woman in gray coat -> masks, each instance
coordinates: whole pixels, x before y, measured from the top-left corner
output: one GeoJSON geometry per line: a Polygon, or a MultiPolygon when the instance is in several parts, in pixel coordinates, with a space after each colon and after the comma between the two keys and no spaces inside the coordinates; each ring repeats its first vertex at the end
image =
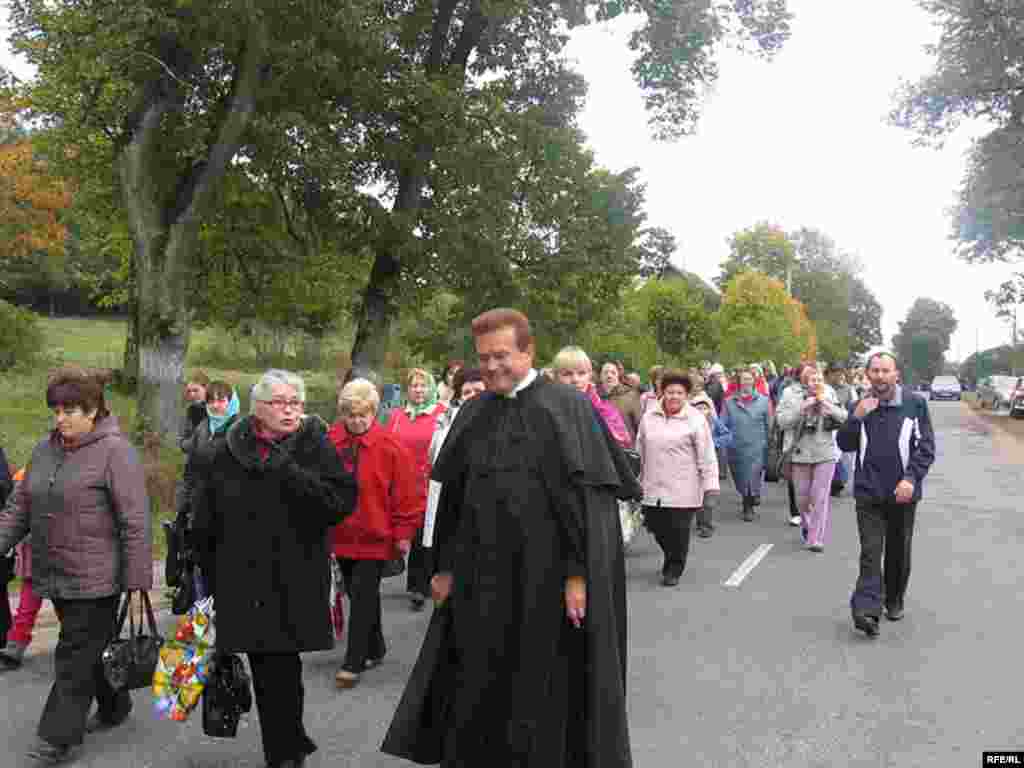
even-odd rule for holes
{"type": "Polygon", "coordinates": [[[783,451],[791,451],[792,473],[801,523],[801,535],[809,550],[822,553],[827,535],[830,515],[831,485],[839,453],[835,439],[835,431],[847,420],[847,410],[840,405],[835,390],[827,385],[817,367],[808,365],[802,371],[800,385],[787,388],[780,403],[777,415],[778,426],[785,431],[783,451]]]}
{"type": "Polygon", "coordinates": [[[52,601],[61,626],[54,658],[55,678],[38,727],[38,741],[29,754],[37,766],[55,765],[71,760],[85,733],[115,727],[127,718],[133,705],[128,691],[114,691],[105,680],[99,658],[110,639],[122,592],[152,588],[152,542],[143,468],[136,453],[105,406],[102,383],[79,368],[63,368],[50,378],[45,399],[54,416],[55,429],[35,447],[25,475],[0,516],[0,551],[7,551],[31,532],[33,590],[52,601]],[[94,698],[98,712],[87,722],[87,714],[94,698]]]}
{"type": "Polygon", "coordinates": [[[745,521],[752,521],[754,517],[754,508],[759,504],[769,440],[771,420],[769,399],[756,391],[754,374],[746,369],[739,375],[739,390],[723,404],[723,423],[734,435],[733,443],[729,450],[729,464],[736,488],[742,499],[742,516],[745,521]]]}

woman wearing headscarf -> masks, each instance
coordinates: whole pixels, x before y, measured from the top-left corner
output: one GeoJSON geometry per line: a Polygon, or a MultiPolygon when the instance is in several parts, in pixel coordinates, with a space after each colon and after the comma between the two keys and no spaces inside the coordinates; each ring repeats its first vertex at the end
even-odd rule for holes
{"type": "Polygon", "coordinates": [[[642,418],[637,438],[637,449],[641,456],[644,518],[663,552],[662,581],[663,586],[677,586],[686,565],[692,524],[695,514],[703,507],[705,494],[719,492],[717,459],[710,427],[706,419],[688,401],[691,389],[690,377],[680,371],[667,371],[662,377],[663,397],[642,418]]]}
{"type": "Polygon", "coordinates": [[[100,657],[110,638],[123,592],[149,590],[152,585],[152,539],[144,473],[139,457],[106,407],[102,383],[80,368],[68,367],[59,370],[49,379],[45,401],[53,413],[55,429],[34,448],[26,473],[0,517],[0,552],[6,552],[31,532],[33,589],[36,595],[52,601],[61,626],[54,657],[54,682],[38,725],[38,741],[29,754],[37,766],[57,765],[73,758],[86,733],[116,727],[127,719],[133,706],[129,691],[112,689],[104,675],[100,657]],[[96,714],[86,719],[94,698],[98,704],[96,714]]]}
{"type": "Polygon", "coordinates": [[[269,370],[253,386],[250,415],[233,424],[200,477],[194,498],[193,532],[203,574],[215,600],[218,653],[247,653],[267,765],[277,768],[301,766],[317,748],[305,730],[301,653],[332,649],[335,640],[329,609],[328,530],[343,520],[356,506],[356,485],[327,437],[323,420],[305,416],[305,384],[301,377],[283,370],[269,370]]]}
{"type": "MultiPolygon", "coordinates": [[[[207,384],[205,391],[205,417],[195,428],[189,437],[181,440],[181,446],[188,456],[186,470],[184,474],[186,502],[183,508],[183,514],[176,523],[184,546],[186,562],[184,562],[180,579],[192,579],[194,584],[194,595],[197,600],[205,597],[207,593],[205,582],[195,562],[188,562],[189,542],[198,476],[208,468],[221,443],[225,440],[228,429],[235,423],[239,416],[240,402],[236,392],[226,381],[218,380],[207,384]]],[[[175,610],[185,610],[184,606],[175,610]]]]}
{"type": "MultiPolygon", "coordinates": [[[[440,417],[448,408],[438,401],[437,387],[433,376],[424,369],[414,368],[406,376],[407,397],[405,406],[392,412],[387,428],[388,433],[397,438],[413,457],[418,492],[423,499],[419,509],[425,509],[431,465],[429,454],[430,445],[440,417]]],[[[409,554],[407,572],[407,589],[412,610],[422,611],[430,594],[430,580],[433,576],[429,549],[423,546],[423,532],[421,527],[415,537],[409,554]]]]}
{"type": "Polygon", "coordinates": [[[723,422],[733,435],[733,444],[729,451],[730,468],[737,491],[742,499],[742,516],[745,521],[753,521],[754,509],[760,502],[761,490],[771,428],[771,420],[769,398],[759,393],[755,388],[755,379],[752,371],[746,370],[739,374],[739,388],[735,395],[726,400],[723,407],[723,422]]]}
{"type": "Polygon", "coordinates": [[[778,426],[785,431],[784,450],[791,450],[792,474],[801,522],[801,534],[805,544],[813,552],[823,552],[829,525],[832,480],[836,465],[835,431],[847,420],[847,410],[841,406],[833,388],[825,383],[821,373],[816,366],[806,366],[802,372],[800,385],[788,387],[780,403],[777,418],[778,426]]]}
{"type": "Polygon", "coordinates": [[[363,672],[380,665],[386,653],[382,624],[380,589],[383,565],[389,560],[409,553],[413,537],[422,524],[423,511],[412,457],[400,441],[376,421],[379,394],[374,384],[364,379],[355,379],[344,386],[338,400],[338,420],[330,429],[328,437],[338,452],[347,471],[355,475],[359,492],[355,512],[332,530],[332,548],[341,570],[349,599],[348,641],[343,667],[336,673],[336,686],[347,689],[357,685],[363,672]]]}

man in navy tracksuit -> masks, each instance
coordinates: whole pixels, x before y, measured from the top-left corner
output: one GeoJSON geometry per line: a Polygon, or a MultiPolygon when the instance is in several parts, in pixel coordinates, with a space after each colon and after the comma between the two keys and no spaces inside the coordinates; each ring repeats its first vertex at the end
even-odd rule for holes
{"type": "Polygon", "coordinates": [[[879,353],[869,358],[867,374],[872,389],[866,396],[851,405],[851,416],[836,434],[840,450],[855,453],[855,480],[854,491],[861,544],[860,573],[850,602],[855,627],[871,636],[878,635],[883,600],[888,619],[895,621],[903,618],[905,593],[910,573],[912,537],[916,507],[922,496],[922,484],[935,457],[935,441],[926,400],[899,385],[895,358],[887,353],[879,353]]]}

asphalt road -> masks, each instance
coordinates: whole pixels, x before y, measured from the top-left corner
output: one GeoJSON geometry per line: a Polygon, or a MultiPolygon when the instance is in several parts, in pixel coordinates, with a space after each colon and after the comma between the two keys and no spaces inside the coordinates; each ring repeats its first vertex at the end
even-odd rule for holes
{"type": "MultiPolygon", "coordinates": [[[[1020,576],[1024,527],[1020,517],[1024,488],[1024,445],[986,424],[960,403],[933,403],[932,412],[938,438],[938,456],[918,511],[913,569],[903,622],[883,622],[881,636],[872,640],[852,630],[848,605],[859,553],[852,499],[835,499],[831,537],[823,555],[802,550],[796,530],[787,526],[784,488],[770,485],[757,522],[740,521],[736,496],[724,493],[717,531],[712,540],[693,539],[690,562],[678,588],[666,589],[658,584],[659,553],[650,536],[639,538],[628,559],[630,610],[630,723],[635,765],[639,768],[675,768],[679,766],[895,768],[977,766],[985,749],[1024,748],[1022,665],[1024,610],[1020,576]],[[773,547],[737,588],[723,585],[742,562],[764,543],[773,547]]],[[[342,650],[305,656],[307,727],[321,750],[308,761],[309,766],[395,767],[407,764],[376,752],[417,650],[428,617],[408,612],[397,578],[386,585],[385,622],[390,651],[384,666],[367,673],[358,689],[339,693],[332,678],[342,659],[342,650]]],[[[74,765],[110,768],[257,768],[263,764],[254,714],[235,740],[211,740],[202,735],[198,712],[187,725],[154,720],[147,691],[138,691],[134,716],[115,732],[87,738],[86,750],[74,765]]],[[[52,677],[52,631],[40,634],[25,668],[0,676],[1,768],[17,766],[30,742],[52,677]]]]}

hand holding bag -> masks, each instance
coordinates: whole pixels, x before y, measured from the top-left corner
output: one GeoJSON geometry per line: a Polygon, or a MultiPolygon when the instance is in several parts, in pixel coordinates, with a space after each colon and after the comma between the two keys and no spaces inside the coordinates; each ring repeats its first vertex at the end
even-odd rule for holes
{"type": "Polygon", "coordinates": [[[158,629],[149,596],[147,591],[140,591],[139,625],[136,629],[134,616],[131,611],[131,600],[133,592],[126,593],[123,597],[117,620],[114,625],[113,638],[102,653],[101,662],[106,680],[116,690],[133,690],[150,687],[156,669],[163,640],[158,629]],[[129,634],[127,638],[121,637],[126,615],[129,619],[129,634]],[[145,627],[143,621],[143,607],[145,611],[145,627]]]}

